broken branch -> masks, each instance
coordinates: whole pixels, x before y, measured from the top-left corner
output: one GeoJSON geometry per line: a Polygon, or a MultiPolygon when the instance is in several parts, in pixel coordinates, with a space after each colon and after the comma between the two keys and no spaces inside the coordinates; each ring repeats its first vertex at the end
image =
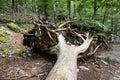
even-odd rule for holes
{"type": "Polygon", "coordinates": [[[66,25],[71,23],[71,21],[66,21],[68,22],[65,22],[62,24],[57,27],[60,28],[66,25]]]}

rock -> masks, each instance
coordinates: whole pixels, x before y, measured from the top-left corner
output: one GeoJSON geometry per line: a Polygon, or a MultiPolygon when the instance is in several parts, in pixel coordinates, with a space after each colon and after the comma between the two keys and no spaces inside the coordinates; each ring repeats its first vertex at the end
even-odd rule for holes
{"type": "Polygon", "coordinates": [[[6,55],[2,54],[2,57],[6,57],[6,55]]]}
{"type": "Polygon", "coordinates": [[[107,65],[109,64],[105,61],[103,60],[102,60],[100,61],[102,62],[107,65]]]}
{"type": "Polygon", "coordinates": [[[0,31],[3,31],[3,27],[0,27],[0,31]]]}
{"type": "Polygon", "coordinates": [[[13,56],[11,54],[7,57],[11,58],[13,56]]]}
{"type": "Polygon", "coordinates": [[[17,73],[18,72],[21,70],[18,66],[16,69],[17,73]]]}
{"type": "Polygon", "coordinates": [[[8,35],[12,35],[14,34],[10,31],[5,31],[8,35]]]}
{"type": "Polygon", "coordinates": [[[30,53],[28,53],[27,56],[30,57],[33,55],[30,53]]]}
{"type": "Polygon", "coordinates": [[[19,74],[22,75],[29,75],[23,70],[19,70],[19,74]]]}
{"type": "Polygon", "coordinates": [[[90,69],[84,66],[79,66],[79,69],[82,70],[88,70],[90,69]]]}

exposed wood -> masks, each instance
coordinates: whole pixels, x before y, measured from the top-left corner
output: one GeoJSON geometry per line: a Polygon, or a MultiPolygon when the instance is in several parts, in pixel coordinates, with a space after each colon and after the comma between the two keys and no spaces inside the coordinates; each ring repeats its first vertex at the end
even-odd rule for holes
{"type": "Polygon", "coordinates": [[[85,52],[85,55],[78,55],[77,59],[78,58],[80,58],[84,57],[88,56],[86,57],[94,55],[102,44],[102,43],[98,45],[93,51],[86,54],[85,52]]]}
{"type": "MultiPolygon", "coordinates": [[[[58,38],[59,43],[58,44],[59,49],[58,58],[56,63],[52,70],[50,72],[47,78],[45,79],[48,80],[77,80],[77,58],[78,54],[79,54],[86,51],[88,48],[93,38],[94,37],[90,37],[89,39],[89,35],[87,32],[86,36],[86,40],[85,38],[83,44],[79,46],[71,45],[66,44],[65,37],[64,39],[63,35],[59,35],[58,38]]],[[[79,35],[81,34],[76,33],[79,35]]]]}
{"type": "MultiPolygon", "coordinates": [[[[90,56],[95,54],[98,49],[105,41],[103,41],[103,38],[105,37],[97,37],[96,36],[94,40],[91,32],[90,34],[88,29],[88,31],[86,31],[78,25],[73,24],[71,21],[67,21],[60,25],[56,25],[59,27],[56,27],[48,23],[40,22],[34,22],[35,26],[33,30],[34,31],[29,31],[25,36],[24,42],[28,42],[32,45],[30,45],[29,44],[30,48],[34,47],[32,48],[36,47],[42,51],[45,51],[49,53],[56,54],[57,54],[57,58],[58,58],[55,65],[51,71],[50,72],[46,79],[47,80],[77,80],[77,58],[85,57],[90,56]],[[100,44],[96,44],[96,46],[91,45],[92,46],[94,50],[88,51],[88,53],[85,52],[88,50],[91,43],[93,41],[100,44]],[[77,44],[73,42],[76,40],[77,40],[77,44]],[[32,32],[33,35],[29,34],[32,32]],[[96,42],[99,40],[100,40],[100,42],[96,42]],[[26,38],[27,36],[28,38],[28,39],[26,38]],[[35,35],[34,37],[32,36],[35,35]],[[35,44],[33,45],[31,44],[35,44]]],[[[108,47],[108,44],[104,44],[107,45],[108,47]]],[[[93,30],[93,29],[94,28],[90,29],[93,30]]],[[[97,30],[96,30],[97,32],[99,31],[97,30]]]]}
{"type": "MultiPolygon", "coordinates": [[[[36,47],[41,50],[42,48],[43,52],[45,50],[46,52],[46,49],[48,53],[52,53],[52,54],[54,53],[55,55],[55,50],[57,54],[58,51],[56,50],[59,50],[55,47],[53,46],[56,46],[58,41],[57,40],[57,36],[60,34],[62,34],[66,37],[67,43],[77,45],[75,44],[74,43],[74,39],[78,40],[79,42],[79,38],[77,37],[79,37],[84,41],[86,39],[86,35],[83,33],[85,32],[84,28],[79,27],[82,25],[77,25],[72,23],[74,22],[70,21],[67,21],[60,25],[56,25],[59,27],[55,27],[54,25],[51,25],[51,23],[45,23],[40,20],[37,22],[33,22],[35,26],[34,26],[33,30],[29,31],[29,32],[24,34],[25,38],[29,44],[29,42],[31,43],[35,43],[33,47],[35,46],[36,47]],[[50,45],[49,46],[49,41],[50,43],[51,44],[52,42],[52,45],[50,45]],[[43,45],[46,46],[44,50],[43,45]],[[28,33],[31,32],[33,33],[28,33]],[[53,53],[51,52],[54,51],[53,53]]],[[[107,45],[108,48],[108,45],[110,44],[105,44],[104,46],[106,47],[106,45],[107,45]]],[[[97,36],[95,41],[99,40],[98,39],[97,36]]],[[[105,41],[99,41],[99,43],[103,42],[105,41]]],[[[90,35],[93,33],[89,33],[90,35]]],[[[99,31],[97,30],[96,30],[97,32],[99,31]]],[[[81,42],[78,43],[81,44],[81,42]]],[[[90,29],[93,30],[95,29],[90,29]]],[[[101,33],[101,28],[100,31],[101,33]]],[[[102,38],[101,40],[103,40],[102,38]]],[[[25,46],[27,46],[26,44],[25,46]]]]}
{"type": "Polygon", "coordinates": [[[60,28],[66,25],[71,23],[71,21],[67,21],[67,22],[62,23],[64,24],[59,25],[58,29],[59,28],[60,28]]]}

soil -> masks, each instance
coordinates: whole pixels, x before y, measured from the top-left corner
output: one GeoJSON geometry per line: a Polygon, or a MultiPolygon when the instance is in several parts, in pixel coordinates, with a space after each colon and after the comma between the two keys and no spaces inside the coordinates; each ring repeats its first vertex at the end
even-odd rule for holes
{"type": "MultiPolygon", "coordinates": [[[[40,54],[37,54],[35,53],[30,56],[26,57],[22,57],[14,55],[12,57],[4,56],[3,58],[2,54],[3,54],[0,50],[0,80],[45,80],[45,79],[49,72],[52,68],[54,66],[55,62],[56,59],[48,57],[46,57],[40,54]]],[[[120,80],[120,63],[117,62],[119,61],[114,60],[114,62],[110,64],[104,61],[100,60],[95,61],[92,59],[87,60],[83,59],[78,59],[78,76],[78,80],[120,80]],[[84,66],[84,67],[88,68],[88,70],[84,69],[83,70],[79,68],[80,66],[84,66]]],[[[23,37],[20,33],[16,33],[12,35],[14,36],[9,37],[10,42],[17,48],[20,48],[22,45],[22,41],[23,37]]],[[[114,54],[120,59],[120,55],[120,54],[117,54],[120,52],[120,45],[113,45],[113,46],[109,51],[105,51],[101,53],[100,52],[100,56],[107,52],[111,52],[112,56],[114,56],[114,54]]],[[[3,45],[1,44],[0,44],[1,46],[3,45]]],[[[106,56],[101,56],[104,57],[106,56]]]]}

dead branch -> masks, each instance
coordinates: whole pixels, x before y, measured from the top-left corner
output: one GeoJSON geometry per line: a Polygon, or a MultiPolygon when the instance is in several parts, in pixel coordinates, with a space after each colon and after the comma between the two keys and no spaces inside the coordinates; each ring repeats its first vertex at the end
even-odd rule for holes
{"type": "Polygon", "coordinates": [[[82,35],[76,32],[73,32],[78,36],[84,41],[86,40],[82,37],[82,35]]]}
{"type": "Polygon", "coordinates": [[[71,21],[66,21],[68,22],[65,22],[62,24],[57,27],[60,28],[61,28],[66,25],[72,23],[71,21]]]}
{"type": "Polygon", "coordinates": [[[86,33],[86,39],[84,39],[84,38],[79,35],[81,34],[76,34],[81,38],[82,38],[84,42],[83,43],[83,44],[79,46],[75,49],[77,53],[81,53],[85,52],[88,48],[90,44],[93,39],[93,37],[90,37],[89,39],[89,33],[86,33]]]}
{"type": "Polygon", "coordinates": [[[87,53],[83,53],[86,55],[78,55],[77,59],[78,58],[86,57],[87,55],[87,57],[95,54],[99,48],[102,44],[102,43],[98,45],[93,51],[86,54],[87,53]]]}
{"type": "MultiPolygon", "coordinates": [[[[38,47],[40,50],[42,47],[42,50],[47,50],[51,52],[47,52],[50,53],[53,51],[54,53],[56,50],[56,54],[58,52],[56,47],[53,46],[57,46],[57,37],[61,34],[65,36],[66,37],[65,41],[66,39],[65,44],[67,44],[67,46],[69,42],[70,43],[69,45],[73,45],[73,46],[77,45],[74,43],[74,39],[79,40],[77,41],[82,41],[80,42],[79,43],[83,45],[86,44],[87,43],[89,45],[88,43],[91,43],[92,39],[93,41],[93,36],[90,36],[91,33],[86,33],[87,31],[86,32],[82,31],[80,31],[81,28],[77,26],[78,27],[74,26],[76,27],[72,26],[71,28],[72,23],[71,25],[72,21],[67,21],[63,23],[57,27],[54,26],[48,23],[40,22],[41,23],[34,22],[35,26],[36,32],[35,34],[30,34],[28,33],[23,35],[25,35],[29,37],[29,36],[33,37],[33,36],[35,37],[36,35],[37,40],[38,41],[33,43],[35,43],[34,45],[38,47]],[[54,44],[56,45],[51,46],[47,43],[52,42],[54,44]],[[44,45],[47,47],[43,47],[46,49],[43,49],[42,45],[43,46],[44,45]],[[40,44],[35,44],[38,42],[40,44]],[[83,43],[81,42],[83,41],[83,43]]],[[[78,51],[80,47],[82,49],[85,47],[83,46],[81,47],[77,46],[75,47],[77,47],[76,50],[77,51],[78,51]]],[[[104,41],[106,40],[102,41],[108,46],[110,46],[104,41]]],[[[79,53],[81,53],[80,51],[79,53]]]]}

